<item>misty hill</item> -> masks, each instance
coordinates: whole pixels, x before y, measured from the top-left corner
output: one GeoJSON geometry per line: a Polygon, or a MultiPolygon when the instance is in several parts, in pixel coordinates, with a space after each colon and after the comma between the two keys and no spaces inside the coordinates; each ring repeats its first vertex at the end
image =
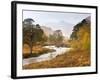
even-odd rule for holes
{"type": "Polygon", "coordinates": [[[65,37],[69,37],[69,36],[71,33],[72,29],[74,25],[75,24],[72,24],[68,22],[62,21],[58,21],[60,22],[53,22],[47,23],[46,27],[47,26],[49,26],[54,30],[61,30],[63,34],[65,37]]]}
{"type": "Polygon", "coordinates": [[[41,26],[41,28],[44,32],[46,36],[52,35],[53,34],[53,30],[50,28],[45,26],[41,26]]]}
{"type": "Polygon", "coordinates": [[[58,36],[63,36],[63,34],[61,30],[55,30],[53,34],[53,35],[58,36]]]}

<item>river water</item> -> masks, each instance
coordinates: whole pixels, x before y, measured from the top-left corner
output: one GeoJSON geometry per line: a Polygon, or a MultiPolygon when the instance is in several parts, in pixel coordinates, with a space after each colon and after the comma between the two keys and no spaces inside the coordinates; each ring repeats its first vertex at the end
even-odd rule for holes
{"type": "Polygon", "coordinates": [[[25,59],[23,59],[23,65],[27,65],[27,64],[39,62],[53,59],[54,58],[58,55],[65,54],[63,53],[70,50],[70,48],[62,47],[48,46],[44,46],[45,48],[54,49],[56,51],[52,52],[49,52],[41,55],[37,57],[33,57],[25,59]]]}

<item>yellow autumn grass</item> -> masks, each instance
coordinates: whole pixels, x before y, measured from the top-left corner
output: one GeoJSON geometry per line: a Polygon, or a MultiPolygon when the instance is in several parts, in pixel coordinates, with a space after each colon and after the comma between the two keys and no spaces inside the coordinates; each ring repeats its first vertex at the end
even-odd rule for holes
{"type": "Polygon", "coordinates": [[[41,55],[42,54],[44,54],[48,52],[51,52],[55,51],[55,50],[42,47],[41,45],[36,45],[32,47],[32,54],[30,54],[30,48],[26,43],[23,48],[23,58],[27,58],[41,55]]]}
{"type": "Polygon", "coordinates": [[[45,61],[34,63],[32,63],[28,65],[24,65],[23,68],[24,69],[32,69],[47,68],[53,68],[68,67],[77,67],[86,66],[90,66],[90,51],[86,50],[75,50],[73,51],[67,52],[64,54],[60,55],[55,58],[51,60],[45,61]]]}

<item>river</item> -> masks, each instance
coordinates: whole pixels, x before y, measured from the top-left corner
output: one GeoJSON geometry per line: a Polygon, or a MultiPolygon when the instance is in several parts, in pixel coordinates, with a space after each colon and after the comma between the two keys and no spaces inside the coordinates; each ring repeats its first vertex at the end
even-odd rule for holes
{"type": "Polygon", "coordinates": [[[23,59],[23,65],[27,65],[31,63],[34,63],[43,61],[50,60],[54,58],[58,55],[65,54],[63,53],[70,50],[70,48],[62,47],[48,46],[44,46],[45,48],[54,49],[56,51],[52,52],[49,52],[41,55],[37,57],[33,57],[25,59],[23,59]]]}

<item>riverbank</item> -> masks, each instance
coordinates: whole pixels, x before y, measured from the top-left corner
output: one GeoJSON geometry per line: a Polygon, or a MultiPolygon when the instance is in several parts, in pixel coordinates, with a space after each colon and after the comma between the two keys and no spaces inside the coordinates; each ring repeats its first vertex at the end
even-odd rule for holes
{"type": "Polygon", "coordinates": [[[51,60],[55,58],[59,55],[65,54],[64,53],[69,51],[70,50],[72,49],[70,48],[63,47],[49,46],[45,46],[42,48],[46,48],[52,50],[56,50],[54,52],[50,52],[50,51],[44,54],[42,54],[38,56],[26,58],[23,59],[23,65],[30,64],[31,63],[35,63],[44,61],[51,60]]]}
{"type": "Polygon", "coordinates": [[[67,67],[77,67],[86,66],[90,66],[90,51],[88,50],[75,50],[73,51],[65,52],[64,54],[60,55],[59,55],[55,58],[51,60],[45,61],[34,63],[33,63],[23,66],[23,69],[32,69],[47,68],[52,68],[67,67]]]}
{"type": "Polygon", "coordinates": [[[23,58],[27,58],[36,57],[49,52],[54,52],[55,50],[54,49],[44,48],[43,46],[37,45],[38,46],[33,46],[32,50],[32,54],[30,54],[30,49],[26,47],[25,49],[24,47],[23,58]]]}

